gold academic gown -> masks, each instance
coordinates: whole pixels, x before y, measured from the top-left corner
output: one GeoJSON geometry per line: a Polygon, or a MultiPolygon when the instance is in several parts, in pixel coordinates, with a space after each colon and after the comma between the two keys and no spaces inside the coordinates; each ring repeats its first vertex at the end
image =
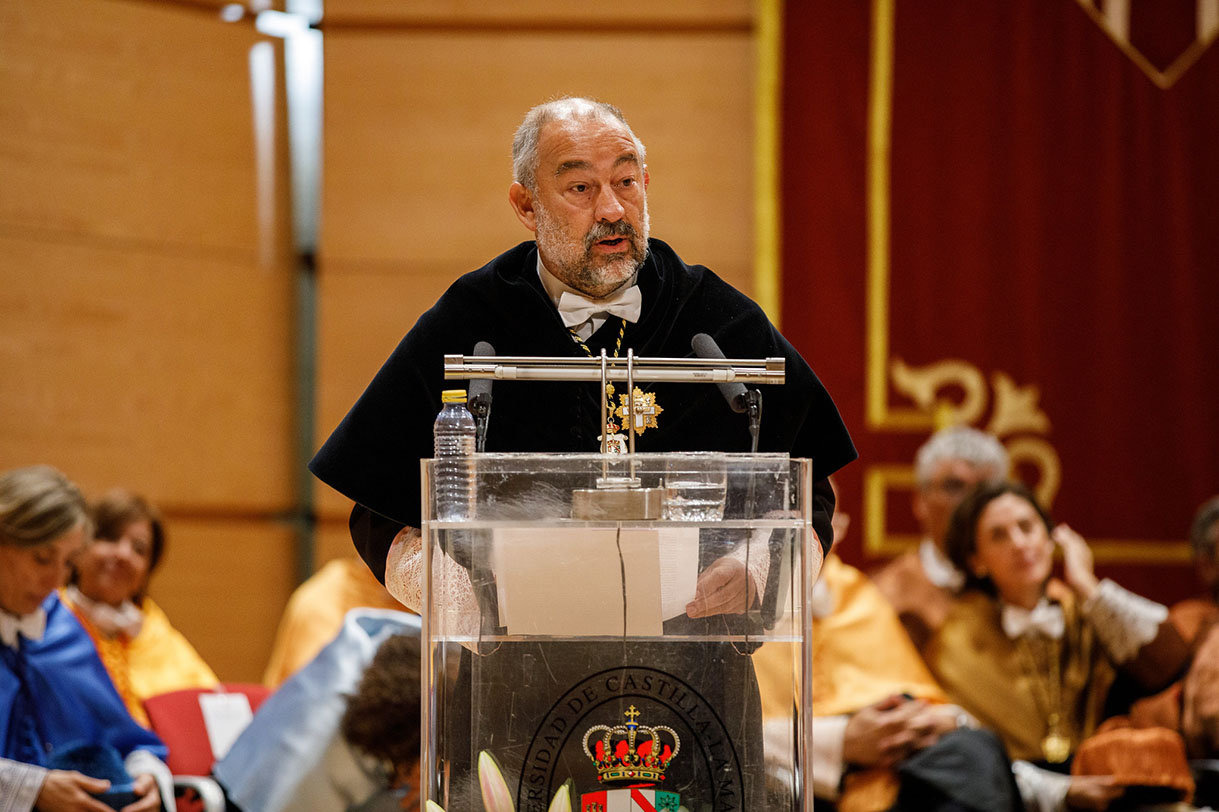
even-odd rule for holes
{"type": "Polygon", "coordinates": [[[220,684],[217,676],[180,632],[173,627],[164,611],[149,597],[144,598],[141,607],[143,623],[138,635],[132,639],[122,634],[111,636],[104,635],[66,594],[61,592],[60,598],[73,612],[94,642],[101,660],[133,718],[146,728],[150,725],[142,704],[145,699],[167,692],[189,688],[210,688],[220,684]]]}
{"type": "Polygon", "coordinates": [[[276,687],[310,661],[338,634],[348,611],[355,608],[369,608],[406,610],[377,580],[362,560],[353,555],[329,561],[294,592],[284,611],[264,676],[264,683],[271,688],[276,687]]]}
{"type": "Polygon", "coordinates": [[[1065,633],[1058,642],[1037,636],[1026,644],[1008,639],[1001,626],[999,601],[974,589],[963,593],[927,649],[927,661],[935,677],[951,699],[1000,736],[1013,759],[1045,761],[1041,740],[1047,736],[1049,714],[1056,711],[1062,720],[1062,733],[1070,738],[1070,753],[1074,753],[1081,740],[1092,733],[1100,720],[1103,702],[1115,675],[1091,626],[1070,589],[1058,588],[1049,591],[1064,610],[1065,633]],[[1049,658],[1054,657],[1061,687],[1056,691],[1051,683],[1055,668],[1049,658]]]}
{"type": "MultiPolygon", "coordinates": [[[[911,643],[890,604],[864,574],[832,554],[826,558],[820,576],[829,588],[833,603],[829,615],[813,620],[811,639],[813,654],[813,716],[850,714],[893,695],[905,693],[933,702],[945,702],[945,696],[911,643]]],[[[792,681],[791,672],[791,645],[768,643],[754,654],[755,669],[762,692],[764,718],[791,714],[792,681]]]]}

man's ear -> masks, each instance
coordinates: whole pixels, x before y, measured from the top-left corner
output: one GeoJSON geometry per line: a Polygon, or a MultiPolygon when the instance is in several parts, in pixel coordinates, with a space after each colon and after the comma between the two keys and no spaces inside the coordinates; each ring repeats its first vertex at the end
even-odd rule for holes
{"type": "Polygon", "coordinates": [[[650,182],[650,176],[647,165],[645,163],[643,166],[643,184],[645,191],[647,190],[650,182]]]}
{"type": "Polygon", "coordinates": [[[925,524],[929,513],[924,493],[921,487],[916,486],[911,498],[911,508],[913,514],[920,524],[925,524]]]}
{"type": "Polygon", "coordinates": [[[537,218],[532,194],[522,183],[514,182],[510,187],[508,195],[510,204],[517,217],[528,230],[537,233],[537,218]]]}

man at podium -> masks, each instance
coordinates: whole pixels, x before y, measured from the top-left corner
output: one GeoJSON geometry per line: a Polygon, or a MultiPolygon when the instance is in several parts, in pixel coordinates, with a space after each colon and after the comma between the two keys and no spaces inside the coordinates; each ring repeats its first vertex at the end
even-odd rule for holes
{"type": "MultiPolygon", "coordinates": [[[[535,236],[458,279],[411,329],[310,464],[313,473],[356,503],[349,522],[355,546],[374,573],[408,606],[420,606],[420,459],[432,457],[432,423],[441,406],[444,354],[470,354],[477,342],[489,342],[499,356],[608,356],[690,357],[692,336],[706,333],[728,358],[785,357],[786,383],[767,388],[757,450],[813,459],[814,527],[824,551],[831,545],[834,496],[826,478],[857,456],[833,401],[812,370],[755,303],[702,266],[686,264],[666,243],[650,237],[647,202],[649,178],[645,149],[617,107],[585,99],[563,98],[531,109],[513,141],[514,179],[508,198],[516,217],[535,236]]],[[[484,440],[487,452],[595,452],[602,437],[622,429],[600,425],[604,393],[599,383],[499,381],[495,386],[494,416],[484,440]]],[[[749,427],[708,384],[655,382],[640,388],[660,414],[637,439],[638,452],[702,451],[749,452],[749,427]]],[[[691,615],[742,613],[757,599],[758,575],[741,564],[716,567],[716,582],[701,584],[691,615]]],[[[728,721],[744,762],[760,762],[760,727],[751,662],[745,656],[735,668],[752,701],[737,702],[728,721]]],[[[746,787],[733,810],[762,809],[765,804],[746,787]]],[[[532,686],[530,674],[515,674],[511,681],[532,686]]],[[[696,671],[718,670],[706,662],[692,665],[696,671]]]]}

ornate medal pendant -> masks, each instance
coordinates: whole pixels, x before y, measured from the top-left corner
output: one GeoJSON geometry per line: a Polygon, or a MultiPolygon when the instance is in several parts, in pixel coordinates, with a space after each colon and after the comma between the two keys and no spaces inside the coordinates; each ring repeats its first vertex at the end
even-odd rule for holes
{"type": "Polygon", "coordinates": [[[629,419],[633,419],[635,433],[642,435],[649,428],[658,428],[657,416],[665,410],[656,401],[655,392],[643,393],[638,386],[633,389],[633,403],[629,403],[626,395],[619,395],[619,404],[612,413],[625,423],[629,419]]]}
{"type": "MultiPolygon", "coordinates": [[[[605,441],[606,453],[615,454],[627,454],[629,450],[628,438],[624,435],[620,433],[611,433],[616,426],[611,422],[607,424],[607,438],[605,441]]],[[[598,439],[599,443],[603,438],[599,436],[598,439]]]]}
{"type": "Polygon", "coordinates": [[[1042,751],[1048,762],[1057,764],[1066,762],[1070,754],[1070,738],[1057,733],[1049,733],[1041,742],[1042,751]]]}
{"type": "Polygon", "coordinates": [[[1057,714],[1051,714],[1048,724],[1048,732],[1041,742],[1042,751],[1047,761],[1051,763],[1058,764],[1066,762],[1070,756],[1071,744],[1070,737],[1062,734],[1059,728],[1059,719],[1057,714]]]}

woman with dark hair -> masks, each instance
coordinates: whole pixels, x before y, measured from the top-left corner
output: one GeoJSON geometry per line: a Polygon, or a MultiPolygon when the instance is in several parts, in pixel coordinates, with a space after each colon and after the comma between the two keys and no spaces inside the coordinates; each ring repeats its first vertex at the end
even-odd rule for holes
{"type": "Polygon", "coordinates": [[[72,560],[73,569],[69,585],[64,589],[61,597],[87,631],[115,685],[134,719],[148,727],[143,701],[152,696],[179,689],[217,686],[218,678],[182,634],[171,625],[165,613],[146,593],[149,580],[163,557],[166,533],[159,512],[142,497],[118,489],[105,495],[91,507],[95,534],[72,560]]]}
{"type": "MultiPolygon", "coordinates": [[[[940,684],[956,702],[1001,736],[1012,758],[1062,771],[1083,740],[1095,730],[1116,668],[1127,672],[1150,692],[1168,683],[1184,663],[1189,651],[1168,621],[1167,609],[1094,575],[1092,553],[1084,539],[1064,524],[1056,527],[1033,493],[1022,484],[1007,482],[981,486],[964,499],[953,514],[947,536],[947,551],[954,564],[967,575],[966,588],[928,650],[928,663],[940,684]],[[1052,578],[1055,547],[1062,548],[1065,584],[1052,578]]],[[[1102,809],[1123,791],[1104,777],[1065,777],[1051,782],[1067,806],[1102,809]]],[[[1048,783],[1043,774],[1017,770],[1023,795],[1030,783],[1048,783]]]]}
{"type": "Polygon", "coordinates": [[[59,600],[56,591],[68,573],[68,560],[92,534],[87,508],[78,488],[58,471],[45,465],[13,470],[0,475],[0,737],[0,807],[9,812],[26,812],[35,806],[43,812],[101,812],[113,808],[94,797],[99,795],[125,812],[150,812],[161,808],[161,797],[172,798],[172,780],[162,760],[166,752],[161,740],[132,721],[81,625],[59,600]]]}

